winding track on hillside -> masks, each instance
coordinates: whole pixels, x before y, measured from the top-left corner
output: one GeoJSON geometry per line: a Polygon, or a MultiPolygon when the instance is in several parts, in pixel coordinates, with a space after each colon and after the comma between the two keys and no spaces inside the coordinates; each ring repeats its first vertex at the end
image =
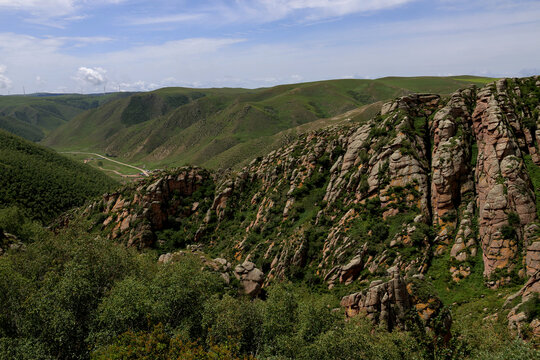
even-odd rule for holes
{"type": "Polygon", "coordinates": [[[96,153],[84,152],[71,151],[69,152],[61,152],[59,153],[66,154],[80,154],[93,155],[98,157],[118,164],[135,169],[139,171],[145,176],[149,176],[149,173],[145,170],[141,168],[112,159],[102,155],[96,153]]]}

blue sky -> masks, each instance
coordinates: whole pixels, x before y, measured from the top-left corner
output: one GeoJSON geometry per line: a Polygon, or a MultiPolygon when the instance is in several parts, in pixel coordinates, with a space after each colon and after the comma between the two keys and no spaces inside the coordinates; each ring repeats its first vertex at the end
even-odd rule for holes
{"type": "Polygon", "coordinates": [[[386,76],[453,75],[523,76],[540,73],[540,0],[223,0],[152,0],[0,0],[0,94],[28,92],[79,92],[147,90],[168,86],[211,87],[259,87],[296,82],[342,78],[374,78],[386,76]]]}

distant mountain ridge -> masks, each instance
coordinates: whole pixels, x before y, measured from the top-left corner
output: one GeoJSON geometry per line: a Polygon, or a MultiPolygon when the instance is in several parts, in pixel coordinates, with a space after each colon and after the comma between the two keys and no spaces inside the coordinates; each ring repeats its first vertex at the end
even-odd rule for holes
{"type": "MultiPolygon", "coordinates": [[[[108,103],[81,114],[52,132],[44,139],[43,144],[62,150],[88,150],[115,154],[127,161],[150,165],[155,167],[176,166],[189,163],[214,168],[235,166],[246,161],[251,157],[261,156],[282,144],[303,131],[308,124],[317,122],[316,128],[326,125],[325,121],[352,110],[413,92],[425,92],[450,93],[463,86],[490,81],[491,79],[462,76],[458,78],[421,77],[415,78],[390,77],[374,80],[334,80],[276,86],[271,88],[252,89],[206,89],[166,88],[146,93],[140,93],[108,103]]],[[[372,116],[378,109],[373,107],[365,116],[372,116]]]]}

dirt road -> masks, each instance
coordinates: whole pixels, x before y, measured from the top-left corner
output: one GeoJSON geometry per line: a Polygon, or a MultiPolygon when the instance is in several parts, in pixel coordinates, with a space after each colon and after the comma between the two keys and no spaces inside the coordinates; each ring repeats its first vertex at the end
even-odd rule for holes
{"type": "Polygon", "coordinates": [[[145,176],[149,176],[149,173],[145,170],[141,168],[128,164],[115,160],[99,154],[95,153],[83,152],[72,151],[70,152],[61,152],[59,153],[68,154],[81,154],[92,155],[112,162],[128,167],[135,169],[139,171],[145,176]]]}

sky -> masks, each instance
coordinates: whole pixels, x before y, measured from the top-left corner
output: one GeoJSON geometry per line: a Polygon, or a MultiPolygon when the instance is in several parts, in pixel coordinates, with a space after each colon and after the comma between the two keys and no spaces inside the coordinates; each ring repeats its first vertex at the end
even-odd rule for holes
{"type": "Polygon", "coordinates": [[[0,95],[20,93],[51,92],[93,93],[107,91],[144,91],[169,86],[202,87],[267,87],[279,84],[343,78],[375,78],[387,76],[445,76],[466,74],[483,76],[512,77],[540,74],[540,0],[176,0],[0,0],[0,95]]]}

